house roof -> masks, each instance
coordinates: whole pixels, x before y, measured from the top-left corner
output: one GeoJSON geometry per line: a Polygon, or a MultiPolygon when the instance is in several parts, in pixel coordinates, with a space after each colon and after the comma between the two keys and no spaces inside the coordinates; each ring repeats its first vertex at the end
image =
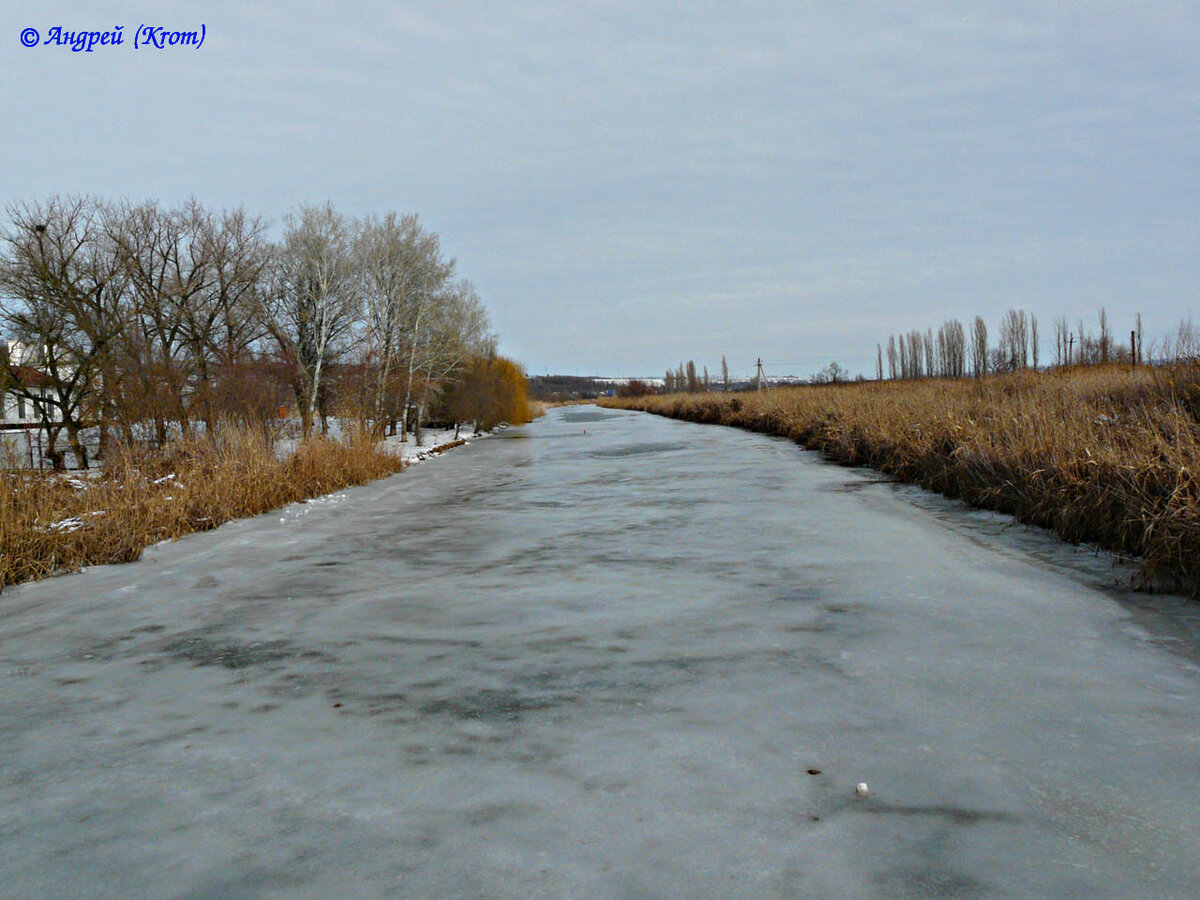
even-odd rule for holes
{"type": "Polygon", "coordinates": [[[44,388],[52,386],[54,382],[50,376],[43,372],[32,367],[20,365],[11,365],[7,367],[10,379],[25,388],[44,388]]]}

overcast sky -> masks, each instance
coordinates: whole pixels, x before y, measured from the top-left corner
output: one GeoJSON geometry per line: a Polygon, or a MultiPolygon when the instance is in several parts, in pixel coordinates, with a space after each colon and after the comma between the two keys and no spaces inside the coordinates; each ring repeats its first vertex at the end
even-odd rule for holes
{"type": "Polygon", "coordinates": [[[828,2],[712,3],[596,2],[154,3],[78,13],[79,3],[5,3],[0,98],[0,196],[6,202],[64,192],[172,200],[192,195],[213,206],[245,205],[276,220],[299,202],[332,200],[347,213],[418,211],[480,290],[505,349],[535,373],[656,374],[682,360],[750,373],[758,356],[772,373],[810,374],[835,359],[854,371],[873,373],[875,344],[893,332],[983,314],[993,328],[1009,306],[1024,307],[1042,318],[1090,316],[1104,305],[1118,334],[1142,311],[1149,342],[1200,308],[1200,2],[828,2]],[[19,43],[22,28],[108,29],[124,23],[127,43],[86,53],[19,43]],[[207,33],[203,47],[134,51],[131,34],[142,22],[207,33]]]}

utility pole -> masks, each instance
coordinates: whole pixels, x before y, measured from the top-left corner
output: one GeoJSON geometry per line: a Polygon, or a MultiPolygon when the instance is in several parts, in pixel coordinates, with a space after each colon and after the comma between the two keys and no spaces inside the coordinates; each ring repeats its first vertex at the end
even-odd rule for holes
{"type": "Polygon", "coordinates": [[[757,384],[757,388],[758,392],[762,392],[764,388],[765,375],[764,374],[761,358],[757,358],[757,366],[755,380],[757,384]]]}

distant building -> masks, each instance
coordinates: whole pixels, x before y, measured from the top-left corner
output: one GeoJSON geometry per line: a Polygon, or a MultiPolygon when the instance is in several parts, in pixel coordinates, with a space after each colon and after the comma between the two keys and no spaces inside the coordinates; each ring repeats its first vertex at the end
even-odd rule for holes
{"type": "Polygon", "coordinates": [[[42,427],[47,420],[54,422],[61,420],[56,407],[39,399],[51,395],[53,381],[49,376],[28,363],[33,361],[34,355],[28,346],[16,341],[9,341],[6,346],[0,346],[0,466],[40,466],[46,438],[42,427]]]}

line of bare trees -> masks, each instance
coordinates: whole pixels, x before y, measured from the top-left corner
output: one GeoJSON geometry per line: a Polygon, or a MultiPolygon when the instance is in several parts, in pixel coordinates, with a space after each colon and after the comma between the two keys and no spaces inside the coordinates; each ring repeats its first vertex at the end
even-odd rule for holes
{"type": "MultiPolygon", "coordinates": [[[[886,350],[889,377],[893,379],[938,376],[961,377],[966,370],[966,358],[967,342],[962,324],[957,320],[950,320],[941,325],[936,334],[930,328],[923,333],[915,330],[908,333],[889,337],[886,350]]],[[[877,344],[876,378],[883,378],[883,349],[877,344]]]]}
{"type": "Polygon", "coordinates": [[[87,465],[81,430],[98,425],[101,451],[112,440],[164,442],[171,433],[189,434],[201,423],[211,432],[223,420],[262,421],[293,405],[308,436],[318,420],[326,431],[331,410],[354,416],[377,434],[420,428],[428,409],[478,359],[495,355],[487,313],[470,281],[458,277],[455,260],[444,257],[439,240],[414,214],[348,219],[329,204],[302,207],[284,220],[280,239],[272,240],[266,221],[241,209],[213,211],[192,200],[174,205],[68,197],[12,205],[0,242],[0,326],[27,351],[0,368],[1,388],[27,398],[41,414],[51,445],[63,432],[77,460],[87,465]]]}
{"type": "MultiPolygon", "coordinates": [[[[664,379],[664,393],[681,392],[693,393],[710,391],[712,387],[711,379],[706,365],[702,370],[702,374],[698,371],[695,362],[690,360],[685,364],[681,362],[675,370],[666,369],[664,379]]],[[[726,385],[728,381],[728,369],[722,357],[723,375],[726,385]]]]}
{"type": "MultiPolygon", "coordinates": [[[[968,332],[957,318],[947,321],[935,332],[931,329],[889,336],[886,345],[877,344],[876,378],[882,380],[886,375],[890,380],[929,377],[963,377],[969,373],[977,377],[993,372],[1007,372],[1042,368],[1041,335],[1037,317],[1022,310],[1010,309],[1001,317],[995,346],[989,346],[989,330],[983,318],[976,315],[968,332]]],[[[1106,309],[1098,310],[1098,329],[1093,333],[1081,318],[1073,331],[1064,317],[1057,317],[1052,324],[1054,366],[1119,362],[1141,364],[1144,360],[1141,314],[1137,314],[1128,345],[1116,341],[1110,328],[1106,309]]],[[[1179,347],[1191,347],[1194,330],[1189,321],[1181,324],[1175,344],[1179,347]]],[[[1177,351],[1174,358],[1180,358],[1185,351],[1177,351]]],[[[1170,347],[1163,345],[1169,356],[1170,347]]]]}

